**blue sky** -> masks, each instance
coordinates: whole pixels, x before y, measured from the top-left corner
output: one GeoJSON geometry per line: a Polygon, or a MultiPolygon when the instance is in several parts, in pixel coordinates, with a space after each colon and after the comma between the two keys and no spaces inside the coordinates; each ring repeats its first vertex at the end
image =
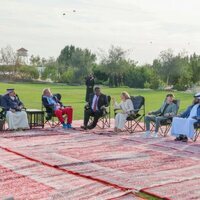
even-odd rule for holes
{"type": "Polygon", "coordinates": [[[106,50],[112,45],[120,46],[130,51],[128,56],[142,64],[149,63],[158,56],[160,51],[170,48],[174,49],[175,53],[185,50],[189,53],[195,52],[200,54],[200,25],[199,21],[200,17],[200,2],[196,0],[118,0],[31,0],[0,0],[0,48],[9,44],[15,49],[23,47],[29,50],[29,54],[39,55],[46,57],[52,56],[57,57],[64,46],[72,44],[84,48],[88,48],[97,54],[101,49],[106,50]],[[61,15],[66,12],[65,16],[61,15]],[[75,14],[72,10],[76,10],[75,14]]]}

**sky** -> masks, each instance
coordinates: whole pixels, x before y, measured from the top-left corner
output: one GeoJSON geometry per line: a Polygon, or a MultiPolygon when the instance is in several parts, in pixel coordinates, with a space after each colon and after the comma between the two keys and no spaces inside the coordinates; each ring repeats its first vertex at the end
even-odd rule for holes
{"type": "Polygon", "coordinates": [[[70,0],[0,0],[0,48],[10,45],[16,50],[24,46],[28,51],[29,55],[39,55],[47,58],[51,56],[57,58],[61,50],[67,45],[73,45],[83,48],[88,48],[93,52],[99,55],[101,51],[108,51],[111,45],[120,46],[129,52],[128,57],[136,61],[140,64],[152,63],[153,59],[157,58],[160,52],[172,48],[175,54],[184,50],[190,54],[194,52],[200,55],[200,1],[198,0],[70,0]]]}

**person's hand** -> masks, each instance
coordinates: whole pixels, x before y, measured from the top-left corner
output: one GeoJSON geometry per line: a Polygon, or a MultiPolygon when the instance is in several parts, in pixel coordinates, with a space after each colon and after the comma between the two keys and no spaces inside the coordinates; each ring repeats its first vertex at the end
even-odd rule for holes
{"type": "Polygon", "coordinates": [[[116,101],[116,100],[113,96],[112,101],[113,105],[116,101]]]}
{"type": "Polygon", "coordinates": [[[23,107],[22,105],[20,106],[19,107],[20,110],[24,108],[23,107]]]}
{"type": "Polygon", "coordinates": [[[152,115],[152,112],[148,112],[148,115],[152,115]]]}
{"type": "Polygon", "coordinates": [[[15,109],[10,109],[11,112],[15,113],[16,112],[15,109]]]}
{"type": "Polygon", "coordinates": [[[106,106],[101,106],[100,110],[101,108],[101,110],[106,108],[104,107],[106,106]]]}

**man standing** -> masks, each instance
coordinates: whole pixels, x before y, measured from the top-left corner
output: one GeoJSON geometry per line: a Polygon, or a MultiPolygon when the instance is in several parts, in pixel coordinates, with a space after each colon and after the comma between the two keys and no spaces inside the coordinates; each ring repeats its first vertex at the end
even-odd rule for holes
{"type": "Polygon", "coordinates": [[[181,114],[177,117],[174,117],[172,122],[171,135],[176,136],[175,142],[176,141],[178,141],[187,142],[189,137],[192,139],[194,135],[194,123],[199,122],[200,120],[200,93],[199,93],[194,96],[194,100],[192,105],[188,107],[186,111],[181,114]]]}
{"type": "Polygon", "coordinates": [[[86,83],[85,81],[86,87],[86,99],[85,97],[86,102],[90,102],[89,101],[90,94],[94,94],[93,93],[94,90],[93,90],[95,82],[94,84],[94,77],[91,73],[87,78],[86,76],[86,83]]]}
{"type": "Polygon", "coordinates": [[[94,92],[94,94],[91,94],[89,97],[89,101],[87,105],[85,106],[84,115],[84,125],[80,127],[86,130],[87,129],[92,129],[96,127],[98,120],[103,114],[105,111],[105,107],[108,106],[108,100],[106,95],[102,94],[100,89],[99,87],[95,87],[94,92]],[[94,118],[93,122],[88,127],[88,124],[90,116],[93,116],[94,118]]]}
{"type": "Polygon", "coordinates": [[[172,94],[167,94],[165,102],[163,104],[160,109],[156,110],[158,111],[149,112],[147,116],[145,116],[146,131],[145,136],[146,137],[148,137],[150,134],[150,123],[152,120],[155,124],[155,131],[153,137],[158,137],[158,131],[160,126],[160,122],[169,118],[171,118],[175,116],[177,112],[177,105],[173,103],[174,97],[174,95],[172,94]]]}

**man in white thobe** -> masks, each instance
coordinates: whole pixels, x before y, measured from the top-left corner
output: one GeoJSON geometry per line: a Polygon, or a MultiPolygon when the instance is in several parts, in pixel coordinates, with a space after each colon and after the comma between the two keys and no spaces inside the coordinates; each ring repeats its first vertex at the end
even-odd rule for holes
{"type": "Polygon", "coordinates": [[[29,129],[27,114],[24,110],[22,110],[24,107],[23,103],[20,101],[18,97],[15,93],[14,89],[7,89],[7,93],[3,96],[2,101],[2,106],[6,112],[6,120],[8,124],[8,128],[11,130],[22,129],[29,129]]]}
{"type": "Polygon", "coordinates": [[[195,98],[193,104],[194,105],[189,106],[186,111],[177,117],[174,117],[172,122],[171,135],[176,136],[175,142],[176,141],[180,141],[187,142],[188,140],[188,138],[193,138],[195,133],[194,126],[194,125],[200,118],[200,93],[199,93],[194,96],[195,98]]]}

